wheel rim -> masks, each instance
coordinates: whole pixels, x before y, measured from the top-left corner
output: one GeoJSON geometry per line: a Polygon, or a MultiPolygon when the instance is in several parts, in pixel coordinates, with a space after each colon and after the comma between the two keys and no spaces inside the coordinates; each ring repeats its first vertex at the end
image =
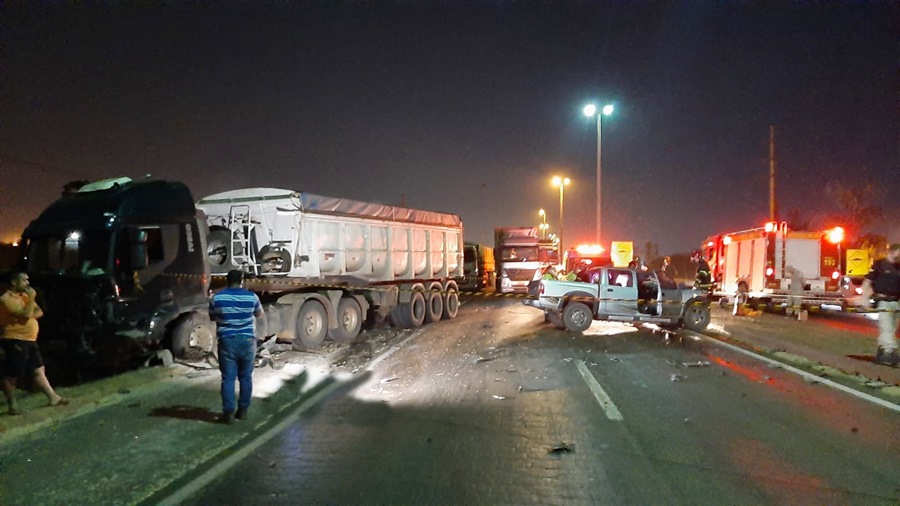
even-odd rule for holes
{"type": "Polygon", "coordinates": [[[324,308],[321,303],[314,301],[307,301],[301,308],[298,316],[297,325],[298,336],[301,342],[309,348],[316,347],[320,345],[324,339],[327,331],[327,316],[324,308]]]}
{"type": "Polygon", "coordinates": [[[700,326],[705,323],[707,319],[706,312],[701,308],[696,306],[692,306],[688,312],[688,319],[693,326],[700,326]]]}
{"type": "Polygon", "coordinates": [[[189,341],[189,346],[192,348],[197,348],[204,352],[210,352],[214,347],[216,337],[215,332],[206,325],[200,324],[194,326],[191,330],[189,341]]]}
{"type": "Polygon", "coordinates": [[[350,308],[345,308],[341,315],[341,320],[340,324],[345,331],[348,331],[353,329],[357,326],[360,321],[360,318],[358,312],[350,308]]]}

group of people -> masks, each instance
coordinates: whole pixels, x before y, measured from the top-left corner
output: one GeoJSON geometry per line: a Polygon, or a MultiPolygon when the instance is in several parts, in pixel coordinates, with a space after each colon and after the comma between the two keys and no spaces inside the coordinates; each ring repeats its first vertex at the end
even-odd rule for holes
{"type": "MultiPolygon", "coordinates": [[[[228,286],[214,295],[210,300],[209,313],[217,328],[219,364],[222,377],[221,387],[222,411],[218,421],[229,424],[235,419],[246,419],[251,402],[252,390],[252,375],[257,349],[256,344],[255,319],[263,314],[261,303],[257,295],[242,287],[243,275],[240,270],[232,270],[227,275],[228,286]],[[235,380],[240,384],[239,397],[235,400],[235,380]]],[[[2,389],[7,402],[7,414],[18,415],[22,413],[16,394],[19,379],[31,374],[35,386],[45,395],[49,406],[63,406],[69,404],[69,400],[59,395],[53,388],[47,378],[44,362],[37,342],[39,331],[38,319],[43,316],[43,311],[37,303],[35,289],[31,287],[28,273],[14,272],[10,279],[10,287],[0,298],[0,324],[2,331],[0,342],[4,357],[2,389]]]]}
{"type": "Polygon", "coordinates": [[[542,275],[542,279],[569,281],[579,281],[588,282],[587,273],[587,265],[580,261],[569,273],[559,271],[552,265],[545,268],[542,275]]]}

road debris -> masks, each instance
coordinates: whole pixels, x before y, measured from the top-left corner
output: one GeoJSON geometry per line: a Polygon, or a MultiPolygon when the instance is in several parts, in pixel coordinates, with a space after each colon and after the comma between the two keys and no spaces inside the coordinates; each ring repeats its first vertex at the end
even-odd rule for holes
{"type": "Polygon", "coordinates": [[[381,384],[383,384],[395,381],[400,379],[400,377],[396,376],[392,376],[394,377],[385,378],[381,380],[380,381],[381,384]]]}
{"type": "Polygon", "coordinates": [[[496,395],[491,396],[495,399],[500,400],[505,400],[506,398],[505,396],[497,395],[496,395]]]}
{"type": "Polygon", "coordinates": [[[710,366],[710,362],[709,361],[699,360],[701,361],[691,362],[682,362],[682,366],[690,368],[691,367],[706,367],[710,366]]]}
{"type": "Polygon", "coordinates": [[[547,453],[557,458],[565,454],[575,453],[575,446],[572,444],[562,442],[552,447],[547,453]]]}
{"type": "Polygon", "coordinates": [[[669,379],[673,382],[677,382],[687,378],[687,376],[679,374],[672,374],[669,379]]]}

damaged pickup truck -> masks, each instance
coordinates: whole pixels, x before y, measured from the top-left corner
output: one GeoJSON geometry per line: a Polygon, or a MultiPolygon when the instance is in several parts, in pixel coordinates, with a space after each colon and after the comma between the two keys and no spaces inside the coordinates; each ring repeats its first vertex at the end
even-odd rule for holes
{"type": "Polygon", "coordinates": [[[705,292],[689,288],[679,288],[676,282],[663,271],[644,271],[625,268],[601,267],[588,270],[587,277],[590,281],[561,281],[544,279],[532,282],[529,287],[529,298],[525,299],[524,304],[543,310],[548,321],[558,328],[581,332],[587,329],[594,320],[602,320],[638,323],[652,323],[668,329],[683,327],[699,332],[705,329],[710,321],[709,302],[705,292]]]}

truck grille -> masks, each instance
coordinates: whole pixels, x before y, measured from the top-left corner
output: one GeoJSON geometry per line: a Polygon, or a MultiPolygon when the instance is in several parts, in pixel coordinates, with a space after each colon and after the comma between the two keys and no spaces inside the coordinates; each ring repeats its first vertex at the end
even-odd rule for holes
{"type": "Polygon", "coordinates": [[[508,278],[513,281],[529,281],[533,280],[535,275],[536,271],[535,269],[505,269],[505,272],[508,278]]]}

